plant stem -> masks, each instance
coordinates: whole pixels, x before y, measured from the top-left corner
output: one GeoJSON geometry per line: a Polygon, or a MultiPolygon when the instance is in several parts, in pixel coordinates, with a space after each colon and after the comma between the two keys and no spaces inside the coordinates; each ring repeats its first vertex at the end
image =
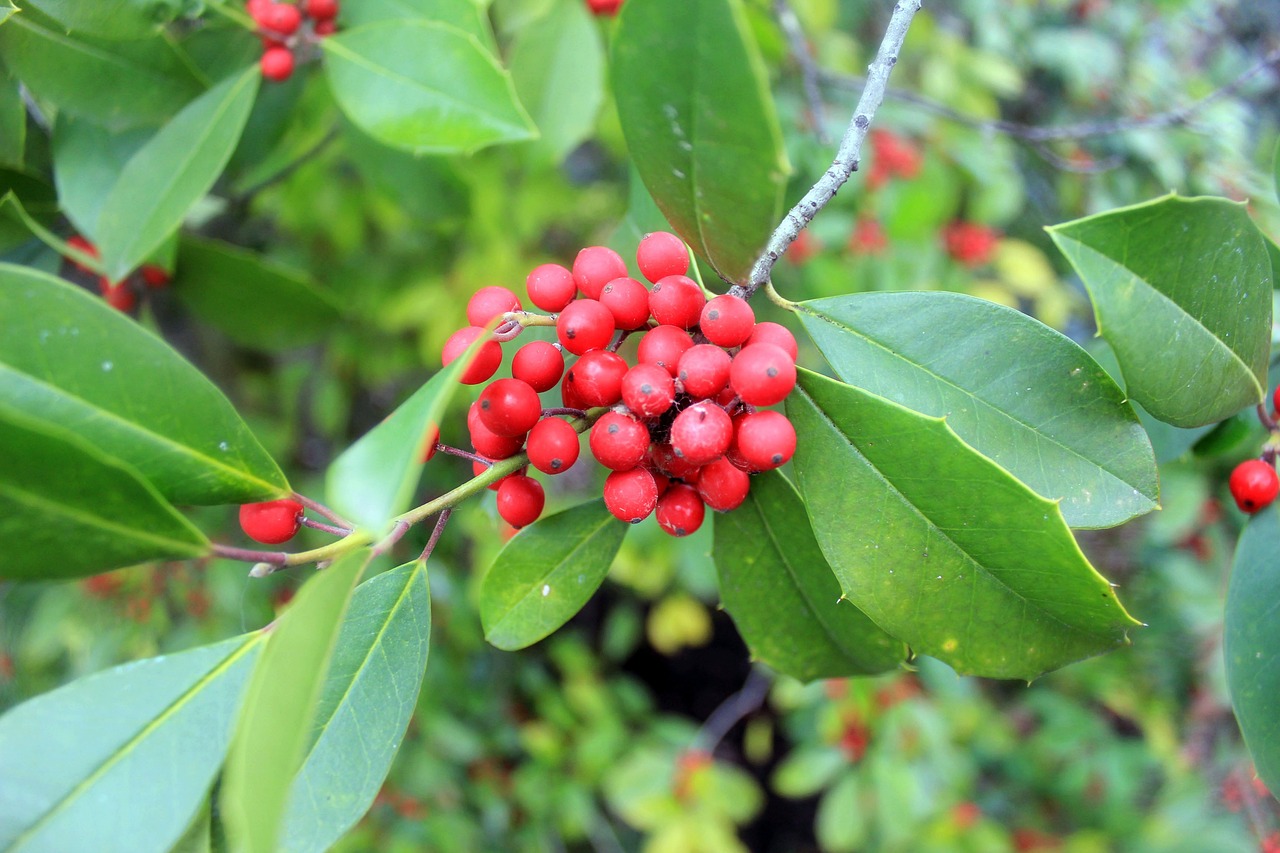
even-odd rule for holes
{"type": "Polygon", "coordinates": [[[433,552],[453,511],[453,507],[448,507],[441,511],[427,544],[419,558],[419,561],[425,563],[433,552]]]}
{"type": "Polygon", "coordinates": [[[693,746],[712,754],[723,739],[741,720],[761,707],[771,686],[771,680],[761,669],[753,668],[741,689],[722,702],[707,719],[695,736],[693,746]]]}
{"type": "Polygon", "coordinates": [[[356,526],[325,505],[294,491],[293,497],[307,508],[315,512],[336,525],[347,528],[347,533],[356,526]]]}
{"type": "Polygon", "coordinates": [[[350,534],[351,529],[329,525],[303,516],[300,520],[301,524],[310,528],[319,530],[335,536],[342,537],[350,534]]]}

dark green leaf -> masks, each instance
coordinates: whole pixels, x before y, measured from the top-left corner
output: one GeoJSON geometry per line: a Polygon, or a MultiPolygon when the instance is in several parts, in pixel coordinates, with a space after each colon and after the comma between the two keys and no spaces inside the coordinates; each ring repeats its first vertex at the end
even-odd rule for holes
{"type": "Polygon", "coordinates": [[[1271,328],[1271,269],[1265,243],[1243,205],[1216,198],[1185,199],[1169,195],[1158,200],[1081,219],[1049,228],[1051,237],[1079,273],[1093,300],[1099,331],[1116,353],[1130,396],[1154,416],[1175,426],[1192,427],[1215,422],[1263,399],[1271,328]]]}
{"type": "Polygon", "coordinates": [[[415,710],[428,657],[430,633],[430,595],[425,564],[413,562],[378,576],[357,588],[336,643],[335,652],[318,705],[311,743],[291,791],[281,850],[325,852],[355,824],[369,808],[380,789],[415,710]]]}
{"type": "Polygon", "coordinates": [[[321,693],[335,654],[336,641],[355,587],[371,556],[365,550],[343,556],[304,585],[292,604],[270,631],[265,649],[251,679],[228,759],[221,794],[221,809],[234,849],[254,853],[276,853],[290,788],[304,758],[306,748],[313,735],[321,693]]]}
{"type": "Polygon", "coordinates": [[[517,99],[510,76],[476,38],[452,26],[427,21],[397,20],[367,25],[324,39],[326,70],[340,107],[354,123],[386,145],[419,153],[468,153],[495,144],[536,138],[536,127],[517,99]]]}
{"type": "Polygon", "coordinates": [[[262,75],[256,65],[218,84],[187,106],[131,157],[102,206],[95,232],[107,274],[114,280],[121,280],[144,260],[179,226],[189,209],[209,191],[231,156],[252,107],[262,75]]]}
{"type": "Polygon", "coordinates": [[[284,476],[220,391],[163,342],[86,291],[57,278],[22,267],[0,264],[0,316],[7,317],[4,334],[0,336],[0,401],[34,420],[74,432],[103,452],[129,465],[175,504],[241,503],[289,493],[284,476]]]}
{"type": "Polygon", "coordinates": [[[799,317],[841,379],[924,414],[943,417],[962,439],[1045,497],[1061,500],[1062,515],[1072,527],[1108,527],[1154,509],[1159,492],[1152,445],[1122,390],[1086,352],[1068,338],[1016,310],[961,294],[926,291],[922,293],[865,293],[801,303],[799,317]]]}
{"type": "Polygon", "coordinates": [[[16,193],[10,190],[0,200],[0,213],[16,226],[33,235],[60,255],[77,261],[91,269],[99,268],[98,260],[77,248],[70,247],[67,242],[59,237],[39,220],[28,212],[16,193]]]}
{"type": "Polygon", "coordinates": [[[500,649],[513,650],[531,645],[559,628],[583,607],[604,579],[627,531],[627,525],[611,516],[601,500],[588,502],[545,518],[520,532],[503,548],[481,583],[480,613],[486,639],[500,649]]]}
{"type": "Polygon", "coordinates": [[[61,207],[80,233],[95,241],[102,207],[127,163],[152,136],[154,131],[146,128],[124,131],[113,131],[91,122],[69,116],[60,116],[54,129],[52,150],[55,182],[61,207]]]}
{"type": "Polygon", "coordinates": [[[649,191],[676,232],[729,281],[743,281],[777,222],[788,165],[763,63],[738,0],[653,0],[626,4],[622,10],[612,49],[612,86],[620,120],[631,156],[649,191]]]}
{"type": "Polygon", "coordinates": [[[279,350],[314,342],[330,331],[341,318],[337,302],[303,275],[264,260],[247,251],[216,241],[187,237],[181,241],[173,291],[195,313],[238,343],[263,350],[279,350]]]}
{"type": "Polygon", "coordinates": [[[57,851],[93,850],[108,853],[169,849],[184,833],[200,807],[227,750],[233,723],[262,635],[249,635],[167,656],[127,664],[76,681],[17,706],[0,719],[0,847],[6,850],[57,851]]]}
{"type": "Polygon", "coordinates": [[[1276,195],[1277,199],[1280,199],[1280,140],[1278,140],[1273,156],[1273,189],[1276,195]]]}
{"type": "Polygon", "coordinates": [[[963,674],[1030,679],[1046,671],[1124,645],[1128,628],[1136,624],[1117,600],[1109,584],[1087,563],[1054,502],[1037,495],[999,466],[961,441],[943,419],[922,415],[864,391],[802,370],[796,392],[788,398],[787,409],[799,438],[795,462],[799,483],[819,544],[838,577],[845,595],[881,628],[906,642],[915,652],[938,657],[963,674]]]}
{"type": "Polygon", "coordinates": [[[894,669],[907,658],[904,644],[882,631],[858,609],[842,599],[840,585],[818,546],[800,497],[781,473],[769,472],[754,477],[747,500],[735,512],[716,514],[714,555],[723,603],[755,658],[788,675],[803,680],[878,673],[894,669]]]}
{"type": "Polygon", "coordinates": [[[72,33],[115,39],[140,39],[155,33],[159,25],[173,18],[178,10],[176,0],[82,0],[27,0],[28,4],[56,21],[72,33]]]}
{"type": "Polygon", "coordinates": [[[496,44],[483,4],[470,0],[362,0],[343,5],[341,22],[344,29],[352,29],[369,24],[390,21],[426,21],[447,24],[475,37],[490,52],[496,54],[496,44]]]}
{"type": "MultiPolygon", "coordinates": [[[[26,108],[16,79],[0,77],[0,165],[10,167],[21,168],[25,159],[26,127],[26,108]]],[[[0,15],[4,10],[0,8],[0,15]]]]}

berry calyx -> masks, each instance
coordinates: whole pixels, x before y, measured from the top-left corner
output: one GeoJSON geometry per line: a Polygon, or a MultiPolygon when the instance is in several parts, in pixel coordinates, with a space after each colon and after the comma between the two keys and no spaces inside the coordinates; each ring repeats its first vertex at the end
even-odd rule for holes
{"type": "Polygon", "coordinates": [[[279,544],[287,541],[295,535],[300,527],[304,508],[300,502],[292,499],[281,499],[242,505],[239,510],[239,522],[244,532],[254,540],[267,544],[279,544]]]}
{"type": "Polygon", "coordinates": [[[475,292],[467,303],[466,314],[468,323],[473,326],[483,327],[504,313],[521,310],[519,298],[508,288],[497,286],[486,286],[475,292]]]}
{"type": "MultiPolygon", "coordinates": [[[[500,344],[493,340],[489,340],[478,348],[471,362],[463,372],[459,380],[462,384],[473,385],[480,384],[488,380],[497,370],[501,363],[502,351],[500,344]]],[[[446,367],[459,357],[478,339],[487,333],[483,328],[471,326],[459,330],[448,338],[442,349],[442,363],[446,367]]]]}
{"type": "Polygon", "coordinates": [[[655,476],[647,469],[639,467],[624,471],[615,471],[606,478],[603,489],[603,496],[606,507],[617,519],[633,524],[638,523],[653,513],[659,498],[659,490],[655,476]]]}
{"type": "Polygon", "coordinates": [[[478,415],[482,424],[495,434],[506,437],[521,436],[531,430],[541,417],[541,404],[537,393],[528,383],[513,378],[496,380],[486,387],[478,399],[478,415]]]}
{"type": "Polygon", "coordinates": [[[271,46],[264,51],[260,59],[260,69],[263,76],[268,79],[277,82],[283,82],[291,76],[295,67],[295,59],[293,53],[285,46],[271,46]]]}
{"type": "Polygon", "coordinates": [[[594,350],[581,356],[564,378],[565,386],[572,386],[577,400],[583,404],[582,408],[614,405],[622,399],[621,385],[628,370],[626,362],[618,354],[602,350],[594,350]]]}
{"type": "Polygon", "coordinates": [[[572,270],[573,278],[578,289],[588,298],[598,300],[604,287],[614,279],[626,277],[628,272],[625,262],[615,251],[603,246],[593,246],[582,249],[575,259],[572,270]]]}
{"type": "Polygon", "coordinates": [[[655,516],[660,526],[670,535],[680,537],[692,534],[701,526],[705,516],[705,507],[697,492],[691,487],[685,484],[674,484],[658,499],[655,510],[655,516]]]}
{"type": "Polygon", "coordinates": [[[673,379],[666,369],[654,364],[639,364],[627,371],[622,380],[621,391],[623,403],[637,416],[643,418],[653,418],[667,411],[675,400],[675,388],[673,379]]]}
{"type": "Polygon", "coordinates": [[[569,303],[560,314],[556,326],[558,339],[564,348],[573,354],[582,355],[594,349],[601,349],[609,343],[615,331],[615,322],[612,313],[599,302],[593,299],[584,299],[569,303]]]}
{"type": "Polygon", "coordinates": [[[520,348],[513,357],[511,366],[513,377],[527,383],[539,393],[550,390],[559,382],[563,374],[565,364],[563,354],[551,343],[544,341],[531,341],[520,348]]]}
{"type": "Polygon", "coordinates": [[[1229,479],[1229,489],[1239,509],[1250,514],[1256,513],[1273,502],[1280,492],[1280,479],[1273,464],[1260,459],[1253,459],[1240,463],[1233,471],[1229,479]]]}
{"type": "Polygon", "coordinates": [[[796,447],[796,435],[792,425],[783,413],[769,410],[746,414],[737,420],[731,455],[741,459],[755,471],[770,470],[781,466],[791,459],[796,447]]]}
{"type": "Polygon", "coordinates": [[[715,297],[706,303],[701,312],[699,323],[700,331],[711,343],[724,348],[731,348],[743,344],[752,333],[755,323],[754,311],[746,301],[736,296],[726,294],[715,297]]]}
{"type": "Polygon", "coordinates": [[[740,399],[751,406],[770,406],[781,402],[795,386],[796,372],[794,360],[777,345],[766,343],[757,343],[745,347],[733,358],[729,374],[729,383],[740,399]]]}
{"type": "Polygon", "coordinates": [[[680,238],[669,232],[652,232],[641,239],[636,251],[637,264],[645,278],[653,284],[670,275],[685,275],[689,268],[688,250],[680,238]]]}
{"type": "Polygon", "coordinates": [[[688,329],[698,325],[702,310],[706,303],[705,296],[696,282],[684,275],[666,276],[655,284],[649,295],[649,307],[652,314],[659,324],[674,326],[683,329],[688,329]]]}
{"type": "Polygon", "coordinates": [[[589,445],[593,455],[601,465],[615,471],[624,471],[637,467],[645,458],[648,452],[650,440],[648,429],[633,417],[617,412],[608,412],[599,419],[590,431],[589,445]]]}
{"type": "Polygon", "coordinates": [[[579,457],[580,451],[579,435],[569,423],[558,418],[548,417],[538,422],[529,433],[527,444],[527,450],[530,462],[538,470],[550,475],[560,474],[572,467],[579,457]]]}
{"type": "Polygon", "coordinates": [[[572,273],[564,267],[557,264],[549,263],[538,266],[529,273],[526,279],[526,289],[531,302],[540,309],[553,313],[561,312],[577,296],[577,287],[572,273]]]}
{"type": "Polygon", "coordinates": [[[513,527],[519,529],[535,522],[541,514],[545,505],[545,494],[542,485],[528,475],[514,474],[503,479],[497,491],[497,510],[500,517],[513,527]]]}

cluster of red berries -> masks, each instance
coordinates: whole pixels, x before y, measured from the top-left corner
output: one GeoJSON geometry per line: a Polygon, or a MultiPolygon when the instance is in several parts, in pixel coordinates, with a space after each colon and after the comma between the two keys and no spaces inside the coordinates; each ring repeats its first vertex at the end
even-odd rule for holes
{"type": "MultiPolygon", "coordinates": [[[[579,435],[572,424],[558,415],[593,412],[588,444],[596,460],[611,471],[602,491],[610,513],[633,524],[653,513],[663,530],[678,537],[692,533],[703,523],[706,505],[721,512],[737,508],[748,495],[751,473],[780,467],[792,457],[796,444],[795,430],[783,413],[763,408],[780,403],[795,386],[797,343],[786,327],[756,320],[749,303],[733,294],[707,299],[701,287],[688,276],[689,256],[684,243],[672,233],[655,232],[642,239],[636,253],[637,266],[652,288],[630,277],[623,257],[601,245],[582,249],[571,268],[546,263],[529,272],[526,283],[530,302],[554,316],[558,343],[532,340],[513,354],[510,378],[497,379],[486,386],[467,416],[472,446],[485,461],[508,459],[526,448],[530,463],[548,476],[568,471],[579,458],[579,435]],[[544,410],[539,395],[559,385],[564,408],[544,410]],[[639,338],[632,365],[617,351],[624,340],[639,338]],[[565,353],[578,357],[566,368],[565,353]]],[[[496,318],[522,311],[519,298],[510,289],[494,286],[479,290],[467,305],[468,326],[455,333],[443,347],[445,364],[460,356],[496,318]]],[[[515,528],[537,520],[544,506],[543,486],[523,473],[514,473],[497,483],[498,512],[515,528]]],[[[481,384],[493,377],[503,358],[498,340],[484,342],[461,379],[466,384],[481,384]]],[[[507,338],[520,330],[518,322],[507,316],[494,337],[507,338]]]]}
{"type": "Polygon", "coordinates": [[[264,50],[260,60],[260,69],[265,78],[278,82],[286,80],[293,74],[296,63],[295,49],[300,33],[305,34],[308,20],[312,36],[322,38],[336,32],[336,18],[339,12],[339,0],[302,0],[297,4],[272,0],[246,0],[246,10],[258,27],[264,50]]]}
{"type": "Polygon", "coordinates": [[[869,141],[872,152],[871,163],[867,180],[868,187],[874,190],[884,185],[892,177],[911,179],[919,174],[922,164],[922,155],[914,143],[887,130],[874,129],[869,132],[869,141]]]}
{"type": "MultiPolygon", "coordinates": [[[[164,268],[157,265],[147,264],[125,278],[114,282],[105,276],[98,276],[99,290],[107,303],[117,310],[128,313],[136,307],[139,290],[143,287],[154,289],[164,288],[170,281],[170,275],[164,268]]],[[[67,244],[78,251],[95,259],[99,257],[99,251],[93,243],[80,235],[74,235],[67,240],[67,244]]],[[[84,264],[75,257],[68,256],[67,261],[75,268],[88,275],[97,275],[96,271],[84,264]]]]}
{"type": "Polygon", "coordinates": [[[999,238],[998,232],[985,226],[970,222],[957,221],[949,224],[942,229],[941,236],[945,249],[954,260],[966,266],[977,267],[987,263],[991,260],[999,238]]]}

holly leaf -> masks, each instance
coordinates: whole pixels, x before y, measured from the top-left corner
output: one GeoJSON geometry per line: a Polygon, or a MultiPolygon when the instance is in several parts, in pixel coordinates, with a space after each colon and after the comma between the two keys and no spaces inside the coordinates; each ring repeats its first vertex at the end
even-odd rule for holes
{"type": "Polygon", "coordinates": [[[491,53],[497,55],[497,47],[484,5],[473,0],[361,0],[361,2],[345,5],[342,10],[342,24],[346,31],[370,24],[391,21],[426,21],[450,25],[472,36],[491,53]]]}
{"type": "Polygon", "coordinates": [[[1216,198],[1186,199],[1170,195],[1157,200],[1088,217],[1048,228],[1051,237],[1079,274],[1093,300],[1098,330],[1115,351],[1131,397],[1158,419],[1183,428],[1216,422],[1264,399],[1272,313],[1272,271],[1265,243],[1243,205],[1216,198]]]}
{"type": "Polygon", "coordinates": [[[755,659],[801,681],[884,672],[895,668],[907,658],[904,644],[884,632],[841,595],[840,585],[817,544],[800,496],[781,473],[769,472],[754,477],[747,500],[733,512],[715,514],[714,556],[722,601],[755,659]]]}
{"type": "Polygon", "coordinates": [[[142,39],[155,34],[161,25],[173,19],[180,10],[178,0],[95,0],[91,3],[80,0],[28,0],[29,5],[56,21],[69,32],[111,39],[142,39]]]}
{"type": "Polygon", "coordinates": [[[53,132],[52,151],[55,183],[61,208],[79,232],[95,243],[102,208],[128,162],[155,133],[150,127],[118,131],[69,115],[58,116],[53,132]]]}
{"type": "Polygon", "coordinates": [[[1037,495],[995,463],[964,443],[943,419],[923,415],[865,391],[801,370],[796,392],[787,399],[787,410],[799,438],[794,464],[816,537],[846,596],[876,624],[920,653],[940,658],[962,674],[1025,679],[1127,643],[1127,628],[1137,624],[1119,603],[1107,581],[1093,569],[1073,539],[1056,502],[1037,495]]]}
{"type": "MultiPolygon", "coordinates": [[[[11,167],[21,169],[25,161],[26,129],[26,106],[22,97],[18,81],[13,78],[0,78],[0,166],[11,167]]],[[[0,1],[0,25],[8,14],[0,1]]]]}
{"type": "Polygon", "coordinates": [[[587,502],[545,518],[519,532],[503,548],[481,582],[480,614],[486,640],[501,650],[521,649],[541,640],[563,625],[584,606],[605,578],[625,536],[628,526],[611,515],[601,500],[587,502]]]}

